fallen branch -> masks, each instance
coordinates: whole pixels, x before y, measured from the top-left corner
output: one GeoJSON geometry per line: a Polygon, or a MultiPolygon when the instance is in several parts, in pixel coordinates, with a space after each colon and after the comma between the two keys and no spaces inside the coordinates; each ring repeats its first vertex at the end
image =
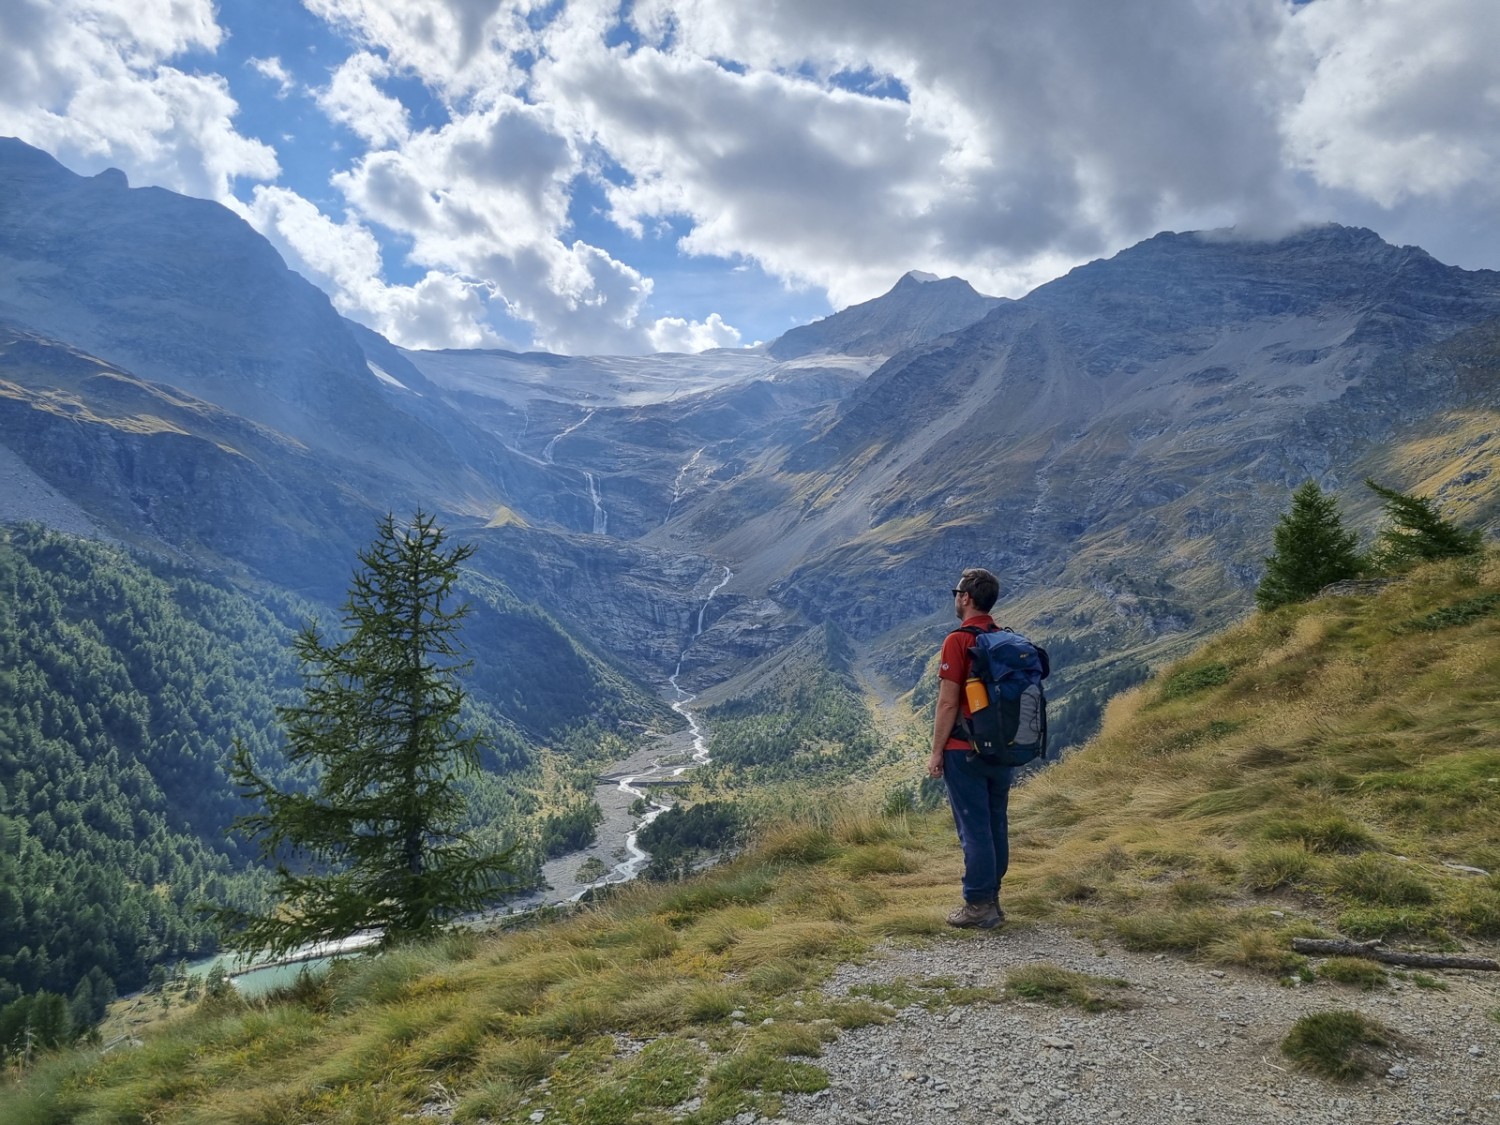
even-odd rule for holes
{"type": "Polygon", "coordinates": [[[1500,971],[1500,962],[1487,958],[1425,953],[1405,953],[1381,949],[1379,940],[1360,942],[1341,940],[1294,938],[1292,944],[1295,951],[1308,954],[1361,957],[1385,963],[1426,968],[1440,968],[1500,971]]]}

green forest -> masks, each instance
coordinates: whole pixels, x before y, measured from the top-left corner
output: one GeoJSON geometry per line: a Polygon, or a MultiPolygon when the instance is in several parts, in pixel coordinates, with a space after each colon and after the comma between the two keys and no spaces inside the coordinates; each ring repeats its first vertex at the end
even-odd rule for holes
{"type": "Polygon", "coordinates": [[[216,936],[198,909],[205,902],[245,904],[259,900],[264,884],[239,842],[222,834],[240,808],[221,766],[236,738],[267,766],[275,764],[274,707],[288,699],[297,677],[287,644],[293,623],[308,607],[270,596],[258,604],[164,563],[144,565],[113,549],[22,526],[0,534],[0,706],[0,1001],[42,990],[75,1000],[74,1018],[95,1017],[113,994],[142,987],[152,964],[213,949],[216,936]]]}
{"type": "MultiPolygon", "coordinates": [[[[268,884],[250,842],[226,831],[245,806],[225,768],[237,741],[265,775],[287,783],[275,708],[293,702],[302,684],[290,639],[304,621],[336,621],[335,613],[270,588],[250,592],[162,560],[24,525],[0,529],[0,1031],[18,1021],[64,1039],[95,1021],[112,997],[144,987],[154,966],[213,953],[218,937],[202,911],[203,906],[261,906],[268,884]]],[[[590,841],[599,813],[591,802],[596,761],[622,751],[620,737],[602,733],[630,720],[666,726],[675,716],[572,643],[550,618],[483,575],[465,574],[463,596],[472,604],[463,639],[472,659],[464,722],[485,736],[481,774],[465,784],[473,833],[489,845],[522,841],[521,875],[536,882],[541,858],[590,841]],[[533,750],[541,744],[560,752],[544,780],[533,750]]]]}
{"type": "Polygon", "coordinates": [[[754,788],[787,781],[800,781],[869,773],[901,752],[874,728],[863,693],[851,670],[852,644],[835,626],[824,626],[823,646],[806,658],[783,667],[764,687],[750,695],[706,709],[711,761],[695,777],[708,787],[754,788]]]}

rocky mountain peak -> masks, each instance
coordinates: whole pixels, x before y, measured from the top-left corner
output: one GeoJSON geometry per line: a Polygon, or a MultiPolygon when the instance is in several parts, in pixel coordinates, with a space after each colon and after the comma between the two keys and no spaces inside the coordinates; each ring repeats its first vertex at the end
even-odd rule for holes
{"type": "Polygon", "coordinates": [[[837,352],[850,355],[887,355],[965,328],[982,318],[1004,299],[981,295],[964,279],[956,277],[942,278],[916,270],[907,272],[889,291],[877,298],[850,307],[814,323],[790,330],[767,347],[770,355],[784,361],[818,353],[837,352]]]}

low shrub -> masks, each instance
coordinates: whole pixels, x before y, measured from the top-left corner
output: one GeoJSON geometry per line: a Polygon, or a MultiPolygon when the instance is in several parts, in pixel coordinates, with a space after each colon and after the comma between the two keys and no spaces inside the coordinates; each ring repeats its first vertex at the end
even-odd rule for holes
{"type": "Polygon", "coordinates": [[[1164,701],[1180,698],[1213,687],[1225,684],[1232,678],[1233,672],[1227,665],[1220,663],[1212,663],[1195,668],[1182,670],[1173,674],[1163,681],[1160,691],[1160,698],[1164,701]]]}

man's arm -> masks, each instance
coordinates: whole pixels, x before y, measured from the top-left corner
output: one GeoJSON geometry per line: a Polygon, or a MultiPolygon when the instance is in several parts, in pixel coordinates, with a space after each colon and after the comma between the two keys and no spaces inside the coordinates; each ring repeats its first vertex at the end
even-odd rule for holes
{"type": "Polygon", "coordinates": [[[934,722],[931,753],[928,765],[928,775],[935,778],[942,776],[944,769],[944,751],[959,714],[961,685],[954,680],[940,679],[934,722]]]}

